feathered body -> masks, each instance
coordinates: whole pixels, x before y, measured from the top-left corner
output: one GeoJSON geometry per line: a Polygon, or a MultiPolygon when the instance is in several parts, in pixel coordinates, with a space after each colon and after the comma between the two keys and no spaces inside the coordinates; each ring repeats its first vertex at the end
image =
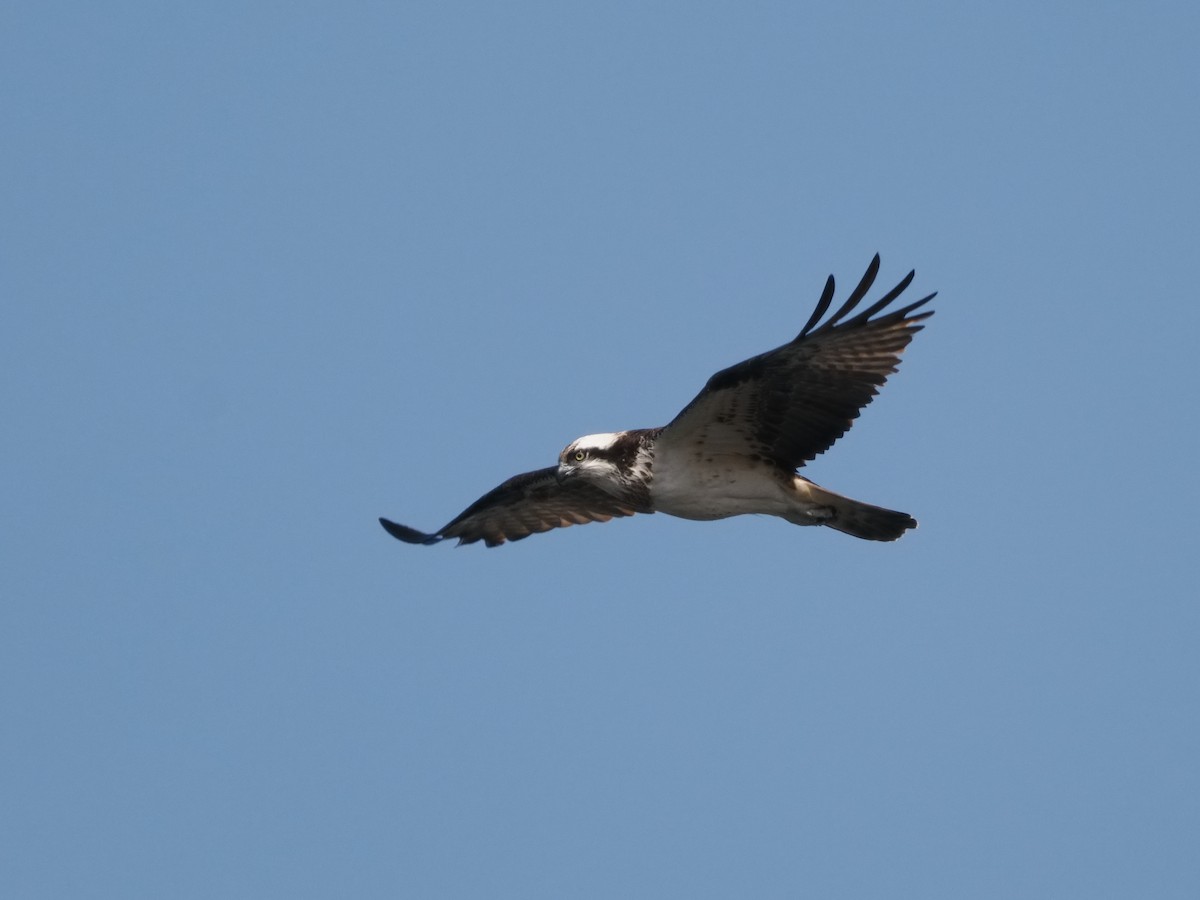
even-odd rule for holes
{"type": "Polygon", "coordinates": [[[908,514],[862,503],[828,490],[795,473],[840,438],[898,365],[900,354],[932,311],[916,312],[936,295],[932,294],[893,311],[884,312],[912,282],[912,272],[882,298],[848,319],[874,283],[880,263],[877,255],[853,292],[833,316],[822,323],[836,289],[832,275],[807,324],[791,342],[716,373],[698,395],[665,427],[582,436],[564,448],[557,465],[516,476],[485,495],[436,533],[428,534],[381,518],[387,532],[404,542],[430,544],[452,537],[466,544],[482,540],[490,547],[554,528],[658,511],[685,519],[710,520],[745,514],[768,514],[798,525],[824,525],[864,539],[891,542],[918,523],[908,514]]]}

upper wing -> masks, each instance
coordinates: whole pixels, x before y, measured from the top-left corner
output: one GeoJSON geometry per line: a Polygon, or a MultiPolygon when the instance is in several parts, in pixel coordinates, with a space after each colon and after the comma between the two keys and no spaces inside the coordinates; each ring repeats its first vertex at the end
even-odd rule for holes
{"type": "Polygon", "coordinates": [[[716,373],[697,397],[663,430],[656,443],[659,447],[680,452],[729,453],[760,456],[794,469],[826,450],[846,432],[889,375],[897,370],[900,354],[932,311],[911,315],[936,295],[929,296],[873,319],[906,290],[915,275],[911,272],[881,299],[853,317],[845,318],[863,299],[878,273],[880,258],[876,254],[856,289],[832,317],[816,327],[832,303],[835,279],[831,275],[814,312],[800,334],[788,344],[716,373]]]}
{"type": "Polygon", "coordinates": [[[560,482],[556,477],[557,467],[549,467],[513,477],[483,496],[435,534],[427,534],[382,518],[380,522],[387,531],[398,539],[409,543],[434,544],[446,538],[458,538],[460,545],[483,540],[488,547],[520,539],[558,527],[607,521],[615,517],[650,511],[611,495],[580,477],[560,482]]]}

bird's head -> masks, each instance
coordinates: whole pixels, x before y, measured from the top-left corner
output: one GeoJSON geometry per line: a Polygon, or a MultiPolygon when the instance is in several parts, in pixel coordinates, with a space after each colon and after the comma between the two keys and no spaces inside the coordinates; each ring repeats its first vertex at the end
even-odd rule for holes
{"type": "Polygon", "coordinates": [[[570,443],[560,454],[556,476],[560,482],[570,478],[582,477],[600,481],[610,481],[619,477],[619,469],[613,450],[623,433],[604,433],[583,436],[570,443]]]}

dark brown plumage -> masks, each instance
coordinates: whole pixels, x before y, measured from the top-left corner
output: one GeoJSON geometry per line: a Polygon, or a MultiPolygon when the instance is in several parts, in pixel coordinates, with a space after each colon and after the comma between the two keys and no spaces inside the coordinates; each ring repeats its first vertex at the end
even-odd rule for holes
{"type": "Polygon", "coordinates": [[[390,535],[408,543],[433,544],[444,538],[458,538],[463,545],[483,540],[487,546],[496,546],[507,540],[514,541],[558,527],[595,522],[605,522],[617,517],[652,511],[645,505],[618,499],[590,482],[576,479],[562,484],[556,476],[557,467],[550,467],[514,476],[483,496],[435,534],[427,534],[380,517],[380,522],[390,535]]]}

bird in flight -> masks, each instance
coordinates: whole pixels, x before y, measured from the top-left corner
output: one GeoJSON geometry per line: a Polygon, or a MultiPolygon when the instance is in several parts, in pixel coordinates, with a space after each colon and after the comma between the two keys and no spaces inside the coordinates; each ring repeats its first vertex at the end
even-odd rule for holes
{"type": "Polygon", "coordinates": [[[835,281],[831,274],[808,322],[793,341],[715,373],[697,396],[664,427],[585,435],[565,446],[556,465],[514,476],[483,496],[435,533],[425,533],[381,517],[380,522],[390,535],[406,543],[430,545],[454,537],[461,545],[482,541],[489,547],[561,527],[655,511],[692,520],[713,520],[741,514],[771,514],[797,525],[823,525],[866,540],[893,541],[918,524],[909,514],[859,502],[822,487],[795,472],[840,439],[900,363],[900,354],[933,311],[919,311],[936,293],[894,310],[887,309],[913,281],[915,271],[863,311],[855,311],[874,283],[881,260],[876,254],[852,294],[831,317],[821,322],[834,297],[835,281]]]}

